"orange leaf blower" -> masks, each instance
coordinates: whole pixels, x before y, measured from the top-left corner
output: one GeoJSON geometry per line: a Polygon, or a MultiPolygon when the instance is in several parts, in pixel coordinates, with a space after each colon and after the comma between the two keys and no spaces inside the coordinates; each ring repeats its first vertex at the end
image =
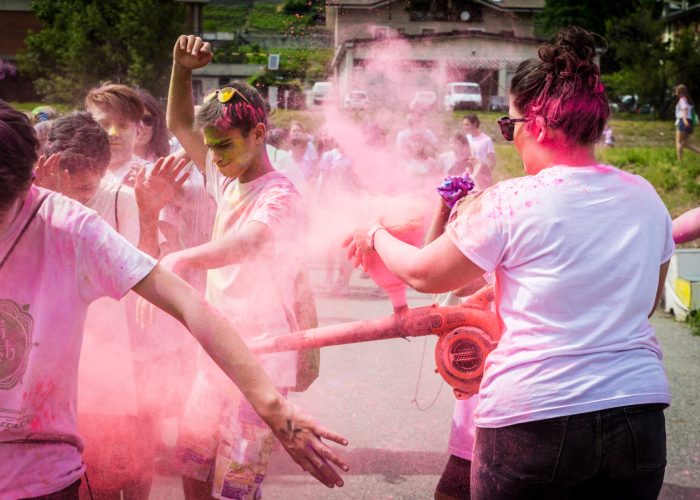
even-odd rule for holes
{"type": "Polygon", "coordinates": [[[250,345],[251,350],[257,354],[306,349],[386,339],[416,337],[434,334],[439,336],[435,351],[435,359],[437,370],[446,382],[453,388],[455,396],[459,399],[465,399],[478,392],[486,356],[496,347],[501,335],[501,328],[496,314],[491,311],[490,305],[493,300],[493,287],[489,285],[470,297],[462,305],[442,307],[435,305],[412,309],[405,307],[405,290],[403,300],[395,293],[391,297],[395,307],[395,314],[387,317],[352,322],[306,330],[259,341],[250,345]]]}

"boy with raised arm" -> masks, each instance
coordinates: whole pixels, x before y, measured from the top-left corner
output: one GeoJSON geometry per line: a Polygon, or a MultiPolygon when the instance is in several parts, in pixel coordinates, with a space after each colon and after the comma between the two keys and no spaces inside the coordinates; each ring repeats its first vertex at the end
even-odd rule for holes
{"type": "MultiPolygon", "coordinates": [[[[211,242],[168,255],[161,263],[177,273],[185,269],[208,269],[205,297],[248,336],[287,334],[299,328],[294,314],[295,280],[303,272],[300,264],[305,221],[301,197],[290,181],[272,167],[266,151],[267,118],[262,98],[253,88],[236,82],[212,92],[205,100],[195,119],[192,92],[192,70],[205,66],[212,58],[211,46],[193,35],[182,36],[176,41],[173,52],[173,66],[167,112],[168,125],[189,156],[206,177],[207,190],[217,203],[217,213],[211,242]]],[[[179,442],[179,465],[187,498],[258,499],[271,452],[270,434],[230,389],[219,380],[206,358],[200,358],[199,374],[190,398],[179,442]],[[214,402],[207,408],[201,408],[200,401],[214,402]]],[[[261,357],[261,362],[277,387],[294,387],[296,380],[296,353],[286,352],[261,357]]]]}

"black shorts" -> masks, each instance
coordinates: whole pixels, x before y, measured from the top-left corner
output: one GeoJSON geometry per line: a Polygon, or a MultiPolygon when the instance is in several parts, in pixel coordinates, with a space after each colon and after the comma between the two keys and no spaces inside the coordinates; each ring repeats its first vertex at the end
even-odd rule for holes
{"type": "Polygon", "coordinates": [[[681,119],[678,124],[677,126],[677,130],[688,134],[692,134],[694,129],[694,127],[692,121],[688,120],[688,124],[686,127],[685,121],[681,119]]]}

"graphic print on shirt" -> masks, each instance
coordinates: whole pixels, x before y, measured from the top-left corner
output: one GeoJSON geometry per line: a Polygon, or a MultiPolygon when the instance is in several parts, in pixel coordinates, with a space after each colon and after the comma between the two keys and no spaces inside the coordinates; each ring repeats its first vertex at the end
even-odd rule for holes
{"type": "Polygon", "coordinates": [[[21,381],[27,367],[28,359],[32,343],[33,319],[27,311],[29,306],[22,307],[10,300],[0,298],[0,390],[10,390],[21,381]]]}

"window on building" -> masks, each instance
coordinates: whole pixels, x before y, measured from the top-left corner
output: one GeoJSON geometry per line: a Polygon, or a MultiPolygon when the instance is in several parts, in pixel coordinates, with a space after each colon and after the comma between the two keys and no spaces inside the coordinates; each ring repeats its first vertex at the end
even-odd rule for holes
{"type": "Polygon", "coordinates": [[[427,21],[475,23],[483,23],[483,6],[473,0],[409,0],[406,7],[409,13],[409,19],[412,21],[427,21]]]}

